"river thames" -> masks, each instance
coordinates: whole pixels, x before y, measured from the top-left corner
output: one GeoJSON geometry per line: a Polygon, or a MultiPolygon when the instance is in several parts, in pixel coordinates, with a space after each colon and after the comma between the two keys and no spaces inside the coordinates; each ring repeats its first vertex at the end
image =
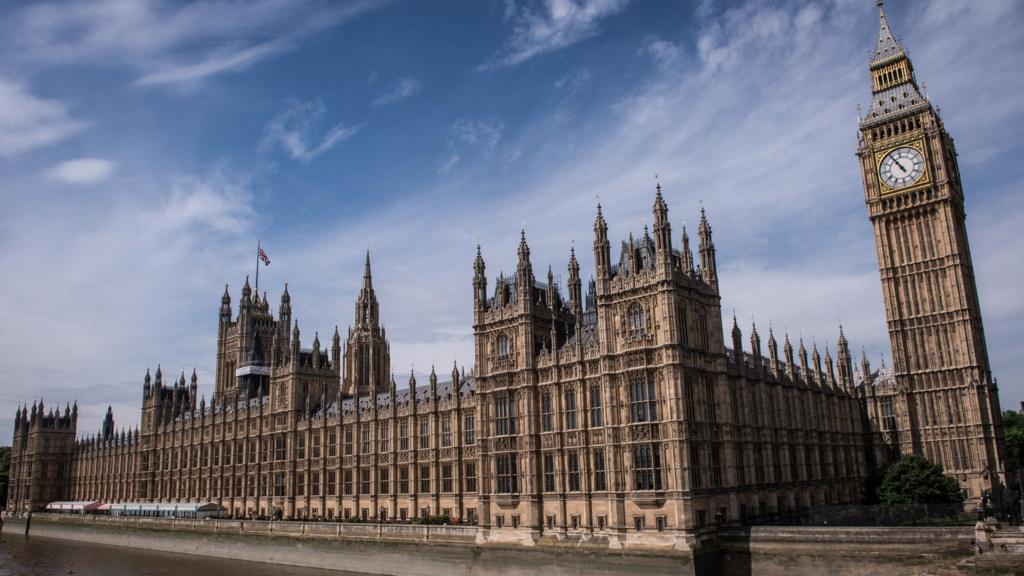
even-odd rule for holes
{"type": "Polygon", "coordinates": [[[217,576],[241,574],[249,576],[354,576],[351,572],[327,570],[262,563],[220,559],[193,555],[170,553],[84,543],[34,536],[28,537],[4,533],[0,542],[0,576],[65,576],[70,574],[80,576],[217,576]]]}

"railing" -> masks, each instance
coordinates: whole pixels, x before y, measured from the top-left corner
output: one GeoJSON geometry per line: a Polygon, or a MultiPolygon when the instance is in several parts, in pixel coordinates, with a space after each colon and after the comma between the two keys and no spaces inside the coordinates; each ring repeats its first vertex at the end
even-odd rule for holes
{"type": "Polygon", "coordinates": [[[977,514],[965,511],[962,505],[952,504],[916,504],[912,505],[857,505],[827,506],[804,511],[785,514],[753,516],[747,519],[746,524],[766,526],[847,526],[851,527],[924,526],[973,526],[977,519],[977,514]]]}
{"type": "Polygon", "coordinates": [[[312,537],[316,538],[413,541],[440,540],[462,542],[473,542],[477,534],[477,526],[403,524],[294,521],[282,521],[140,517],[78,515],[38,513],[33,518],[60,523],[111,526],[129,528],[224,533],[246,533],[251,534],[312,537]]]}

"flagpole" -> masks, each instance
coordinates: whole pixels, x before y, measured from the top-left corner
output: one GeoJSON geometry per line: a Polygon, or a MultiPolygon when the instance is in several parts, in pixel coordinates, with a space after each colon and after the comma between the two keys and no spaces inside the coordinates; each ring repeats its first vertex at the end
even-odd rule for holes
{"type": "Polygon", "coordinates": [[[259,239],[258,241],[257,258],[257,263],[255,281],[255,291],[258,297],[259,293],[259,286],[258,282],[259,278],[260,258],[259,256],[261,247],[259,239]]]}

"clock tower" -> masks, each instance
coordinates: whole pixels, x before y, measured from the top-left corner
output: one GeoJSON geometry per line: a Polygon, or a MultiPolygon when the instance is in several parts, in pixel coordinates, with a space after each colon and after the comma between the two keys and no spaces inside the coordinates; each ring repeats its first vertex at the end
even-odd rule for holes
{"type": "Polygon", "coordinates": [[[875,442],[888,445],[880,454],[919,454],[942,466],[947,473],[957,478],[972,500],[988,494],[997,497],[1004,478],[1001,417],[996,383],[991,374],[965,221],[964,196],[954,143],[938,113],[919,86],[909,56],[893,34],[879,0],[879,38],[871,61],[872,101],[865,117],[861,118],[858,150],[869,217],[873,226],[892,353],[892,387],[866,386],[869,399],[878,394],[886,395],[885,404],[897,417],[884,424],[880,415],[871,413],[875,442]]]}

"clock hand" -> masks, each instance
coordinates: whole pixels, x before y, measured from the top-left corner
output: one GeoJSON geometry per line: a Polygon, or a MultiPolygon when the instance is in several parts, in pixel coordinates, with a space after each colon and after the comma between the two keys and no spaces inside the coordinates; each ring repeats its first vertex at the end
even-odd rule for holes
{"type": "Polygon", "coordinates": [[[897,164],[900,168],[902,170],[905,172],[909,172],[909,170],[901,163],[899,159],[894,159],[895,164],[897,164]]]}

